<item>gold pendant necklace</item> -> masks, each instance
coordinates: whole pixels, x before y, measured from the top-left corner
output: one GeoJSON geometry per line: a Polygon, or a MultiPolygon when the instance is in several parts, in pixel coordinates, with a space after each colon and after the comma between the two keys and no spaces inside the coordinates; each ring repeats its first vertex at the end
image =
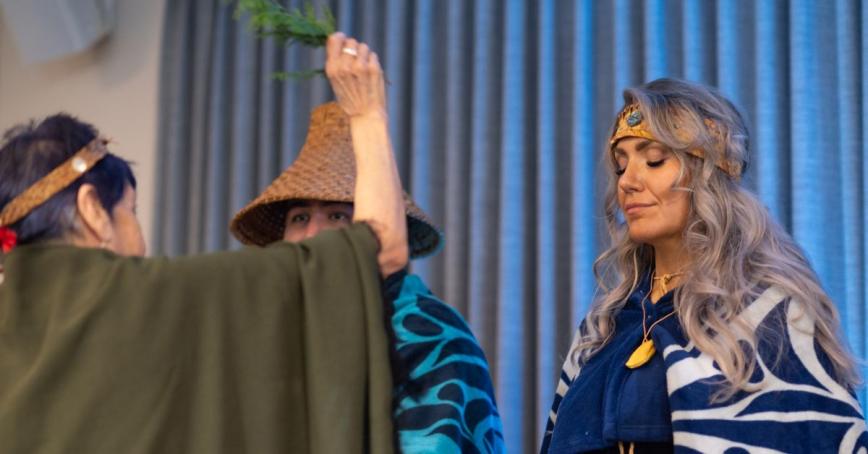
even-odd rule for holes
{"type": "Polygon", "coordinates": [[[644,339],[642,343],[635,349],[625,364],[629,369],[635,369],[640,367],[650,361],[656,351],[653,341],[649,339],[644,339]]]}
{"type": "Polygon", "coordinates": [[[642,308],[642,318],[643,340],[637,348],[632,353],[625,364],[629,369],[636,369],[648,363],[656,351],[653,341],[650,337],[651,332],[655,326],[676,313],[675,310],[664,316],[653,323],[650,327],[646,328],[646,316],[645,303],[650,296],[653,290],[653,281],[658,279],[662,280],[663,289],[665,294],[667,290],[666,286],[672,278],[683,273],[666,274],[660,278],[652,277],[652,286],[648,293],[640,304],[642,308]]]}

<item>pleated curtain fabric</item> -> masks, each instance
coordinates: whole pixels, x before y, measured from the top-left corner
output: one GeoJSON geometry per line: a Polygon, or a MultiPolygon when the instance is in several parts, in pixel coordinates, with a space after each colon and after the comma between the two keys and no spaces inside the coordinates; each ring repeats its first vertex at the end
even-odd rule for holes
{"type": "MultiPolygon", "coordinates": [[[[745,180],[804,249],[838,307],[854,355],[865,358],[868,242],[866,238],[868,183],[868,32],[868,6],[864,0],[606,0],[518,1],[474,0],[346,0],[329,2],[340,29],[367,42],[379,55],[387,73],[391,133],[405,187],[444,230],[447,245],[438,256],[412,264],[437,294],[464,313],[490,360],[507,445],[513,453],[537,450],[559,372],[571,338],[596,293],[592,264],[607,243],[600,204],[605,176],[601,163],[607,134],[625,88],[661,77],[679,77],[715,86],[740,107],[750,123],[752,156],[745,180]]],[[[227,230],[228,219],[292,162],[304,139],[311,108],[332,98],[326,80],[276,81],[273,71],[321,68],[324,53],[255,38],[243,22],[233,20],[233,6],[217,0],[180,0],[167,3],[161,74],[160,168],[155,251],[171,255],[236,247],[227,230]]]]}

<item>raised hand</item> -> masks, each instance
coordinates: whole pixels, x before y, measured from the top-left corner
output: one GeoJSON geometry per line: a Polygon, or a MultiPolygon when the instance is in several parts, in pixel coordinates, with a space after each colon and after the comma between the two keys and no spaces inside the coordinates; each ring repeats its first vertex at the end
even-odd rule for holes
{"type": "Polygon", "coordinates": [[[386,112],[384,79],[382,70],[376,53],[370,50],[368,46],[338,32],[329,37],[326,46],[326,58],[325,71],[336,96],[338,103],[350,117],[374,113],[385,116],[386,112]]]}

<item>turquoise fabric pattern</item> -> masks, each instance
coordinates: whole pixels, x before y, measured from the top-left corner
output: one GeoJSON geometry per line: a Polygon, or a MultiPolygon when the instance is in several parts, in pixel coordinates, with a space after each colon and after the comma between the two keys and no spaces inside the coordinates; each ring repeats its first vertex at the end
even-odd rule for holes
{"type": "Polygon", "coordinates": [[[402,273],[390,278],[385,284],[385,297],[392,302],[391,325],[394,337],[392,360],[394,380],[394,416],[400,452],[407,453],[505,453],[500,417],[496,405],[488,364],[482,350],[465,321],[457,311],[435,297],[418,276],[402,273]]]}

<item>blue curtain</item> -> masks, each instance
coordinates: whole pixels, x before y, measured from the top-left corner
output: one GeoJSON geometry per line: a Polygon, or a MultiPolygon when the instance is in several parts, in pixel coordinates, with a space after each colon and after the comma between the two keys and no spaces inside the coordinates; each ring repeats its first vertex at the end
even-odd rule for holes
{"type": "MultiPolygon", "coordinates": [[[[749,119],[753,155],[745,181],[806,251],[828,292],[839,306],[846,336],[858,358],[866,354],[866,293],[868,157],[868,33],[868,9],[864,1],[736,0],[539,0],[535,1],[461,0],[342,0],[329,2],[343,30],[370,43],[379,54],[387,73],[391,131],[405,185],[419,204],[442,226],[448,240],[441,255],[413,264],[434,291],[465,314],[490,359],[507,443],[513,452],[533,452],[538,446],[560,367],[574,331],[596,291],[591,265],[608,240],[600,222],[603,173],[599,167],[608,127],[621,102],[622,89],[659,77],[679,77],[715,86],[740,107],[749,119]]],[[[303,141],[310,108],[331,98],[325,81],[277,82],[269,74],[278,69],[305,69],[321,65],[322,53],[257,39],[231,17],[230,8],[210,0],[185,0],[167,4],[163,52],[160,143],[161,173],[156,250],[174,255],[232,247],[226,227],[229,217],[293,160],[303,141]]]]}

